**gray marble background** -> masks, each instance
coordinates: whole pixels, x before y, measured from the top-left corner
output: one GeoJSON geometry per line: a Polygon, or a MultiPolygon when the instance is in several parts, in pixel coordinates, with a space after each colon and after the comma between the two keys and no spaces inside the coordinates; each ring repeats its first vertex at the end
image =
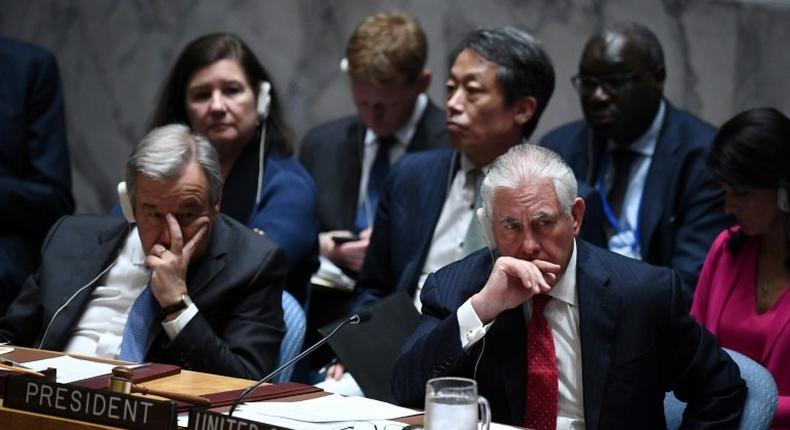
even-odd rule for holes
{"type": "Polygon", "coordinates": [[[568,78],[575,73],[581,49],[588,36],[603,25],[619,20],[637,20],[651,27],[665,46],[668,75],[666,94],[672,102],[717,125],[743,109],[758,106],[774,106],[790,114],[790,56],[786,45],[790,38],[790,1],[684,0],[511,0],[459,1],[309,0],[149,1],[141,0],[0,0],[0,33],[47,47],[57,55],[64,87],[74,189],[78,212],[104,212],[113,204],[115,183],[122,177],[123,164],[135,142],[143,135],[159,86],[181,48],[191,39],[211,31],[235,31],[250,45],[275,78],[274,84],[284,101],[288,119],[298,138],[320,122],[353,112],[346,77],[337,69],[347,37],[362,17],[377,10],[402,9],[418,17],[427,33],[430,47],[429,67],[435,72],[429,95],[436,101],[443,101],[447,53],[469,29],[479,26],[514,25],[529,30],[543,41],[557,68],[558,87],[536,133],[537,138],[555,126],[580,116],[580,107],[568,78]]]}

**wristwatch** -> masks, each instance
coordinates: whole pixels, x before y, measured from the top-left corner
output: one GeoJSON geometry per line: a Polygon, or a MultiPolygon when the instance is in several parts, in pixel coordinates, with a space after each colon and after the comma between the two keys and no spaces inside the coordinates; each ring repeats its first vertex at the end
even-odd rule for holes
{"type": "Polygon", "coordinates": [[[181,296],[179,301],[171,305],[161,308],[166,317],[172,314],[180,311],[188,307],[193,304],[193,303],[189,296],[185,293],[181,295],[181,296]]]}

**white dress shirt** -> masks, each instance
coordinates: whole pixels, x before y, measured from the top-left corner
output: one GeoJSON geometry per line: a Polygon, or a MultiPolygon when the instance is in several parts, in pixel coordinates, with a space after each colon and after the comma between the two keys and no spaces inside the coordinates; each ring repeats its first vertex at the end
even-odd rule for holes
{"type": "MultiPolygon", "coordinates": [[[[639,239],[635,236],[646,179],[651,164],[660,130],[665,116],[665,102],[661,101],[658,111],[650,127],[641,137],[627,146],[627,150],[636,154],[628,179],[628,184],[623,201],[622,209],[618,222],[622,230],[614,233],[609,240],[608,247],[611,251],[636,259],[641,259],[641,250],[639,244],[639,239]]],[[[608,169],[605,176],[606,190],[610,190],[614,181],[613,169],[608,169]]],[[[610,139],[607,144],[608,152],[620,146],[610,139]]]]}
{"type": "MultiPolygon", "coordinates": [[[[428,105],[428,97],[422,92],[416,99],[415,106],[410,119],[395,132],[393,136],[397,139],[397,143],[390,146],[389,159],[390,165],[394,164],[401,156],[405,154],[407,147],[416,132],[417,127],[428,105]]],[[[367,193],[370,171],[378,153],[379,145],[377,139],[381,136],[377,136],[370,128],[367,128],[363,144],[363,151],[361,175],[360,180],[358,205],[363,205],[368,204],[367,197],[367,193]]],[[[375,208],[365,207],[368,212],[368,218],[372,227],[375,212],[375,208]]]]}
{"type": "MultiPolygon", "coordinates": [[[[377,141],[378,137],[372,130],[368,128],[364,137],[360,183],[358,197],[358,208],[363,206],[372,228],[375,215],[375,208],[372,208],[367,197],[367,190],[371,169],[377,155],[379,145],[377,141]]],[[[389,157],[390,165],[394,163],[405,153],[408,146],[415,134],[419,123],[428,105],[428,97],[422,92],[416,99],[414,110],[409,120],[394,133],[397,143],[390,147],[389,157]]],[[[320,266],[313,278],[317,279],[314,283],[322,283],[327,282],[352,289],[354,280],[345,275],[343,270],[325,256],[319,256],[320,266]]]]}
{"type": "MultiPolygon", "coordinates": [[[[144,264],[145,256],[136,226],[128,235],[118,257],[107,274],[97,281],[97,285],[92,292],[90,300],[79,320],[72,330],[70,338],[63,352],[95,356],[114,359],[119,356],[124,330],[129,312],[135,300],[149,283],[151,272],[144,264]]],[[[163,324],[163,328],[172,340],[197,312],[197,307],[193,304],[180,314],[178,318],[163,324]]]]}
{"type": "MultiPolygon", "coordinates": [[[[579,324],[579,314],[577,302],[576,262],[577,254],[575,242],[574,247],[567,269],[552,290],[548,294],[554,299],[548,302],[544,310],[544,315],[552,330],[558,370],[558,391],[559,397],[558,406],[557,429],[584,429],[585,425],[583,397],[582,358],[579,324]]],[[[457,311],[460,330],[460,340],[463,348],[467,349],[483,338],[493,323],[483,325],[468,299],[457,311]]],[[[526,327],[531,319],[531,299],[522,305],[526,327]]]]}
{"type": "MultiPolygon", "coordinates": [[[[475,182],[471,178],[470,171],[477,167],[462,153],[460,159],[460,169],[455,173],[442,208],[441,213],[434,230],[429,251],[419,279],[413,302],[418,311],[421,310],[420,294],[425,280],[429,274],[463,257],[463,242],[474,215],[475,182]]],[[[480,169],[486,173],[489,166],[485,166],[480,169]]]]}

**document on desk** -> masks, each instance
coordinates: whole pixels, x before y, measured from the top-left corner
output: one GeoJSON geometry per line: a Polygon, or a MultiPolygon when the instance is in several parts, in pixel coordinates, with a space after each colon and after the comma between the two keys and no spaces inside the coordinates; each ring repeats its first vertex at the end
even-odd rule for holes
{"type": "Polygon", "coordinates": [[[325,423],[347,421],[359,421],[390,420],[420,414],[418,411],[367,398],[352,396],[348,397],[334,394],[307,400],[292,402],[253,402],[242,405],[239,409],[246,413],[291,419],[311,423],[325,423]]]}
{"type": "Polygon", "coordinates": [[[22,363],[26,366],[37,371],[43,371],[50,367],[57,369],[57,383],[69,383],[98,376],[110,374],[113,368],[118,365],[92,361],[88,360],[79,359],[66,355],[56,357],[22,363]]]}
{"type": "MultiPolygon", "coordinates": [[[[283,418],[262,415],[255,413],[242,412],[239,408],[233,416],[270,425],[293,430],[396,430],[403,429],[407,424],[389,420],[357,421],[349,421],[325,423],[313,423],[283,418]]],[[[183,413],[178,416],[177,426],[185,428],[188,427],[189,417],[187,413],[183,413]]]]}

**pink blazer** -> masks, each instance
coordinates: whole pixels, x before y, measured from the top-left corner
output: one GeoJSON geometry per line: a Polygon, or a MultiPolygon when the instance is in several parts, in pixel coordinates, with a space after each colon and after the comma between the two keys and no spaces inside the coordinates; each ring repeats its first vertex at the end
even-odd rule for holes
{"type": "MultiPolygon", "coordinates": [[[[727,242],[740,227],[736,227],[731,230],[726,230],[720,233],[714,242],[707,256],[695,291],[691,313],[696,319],[715,335],[719,331],[721,310],[736,287],[743,288],[755,288],[756,262],[759,243],[758,238],[750,238],[739,254],[735,257],[726,250],[727,242]]],[[[766,337],[767,341],[760,357],[751,357],[770,371],[778,386],[779,400],[772,428],[790,428],[790,300],[780,300],[782,308],[777,309],[781,315],[766,337]]],[[[721,345],[727,348],[738,350],[737,345],[721,345]]]]}

